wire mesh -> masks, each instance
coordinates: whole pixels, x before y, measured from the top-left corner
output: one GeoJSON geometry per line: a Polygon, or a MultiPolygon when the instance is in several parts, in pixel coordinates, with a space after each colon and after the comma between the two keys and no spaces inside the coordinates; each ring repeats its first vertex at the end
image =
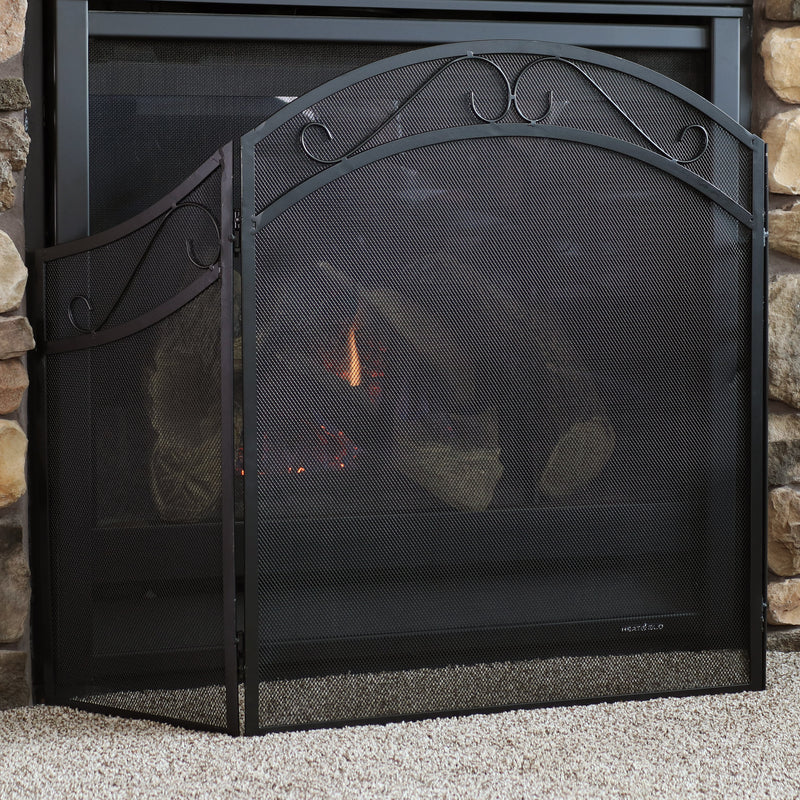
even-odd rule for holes
{"type": "Polygon", "coordinates": [[[747,684],[749,675],[746,584],[749,572],[750,230],[682,180],[634,158],[580,142],[508,135],[419,146],[340,173],[268,221],[255,237],[256,396],[255,462],[258,488],[259,726],[263,728],[527,705],[548,701],[747,684]]]}
{"type": "MultiPolygon", "coordinates": [[[[55,700],[141,714],[220,729],[226,728],[223,599],[222,595],[221,300],[218,280],[171,314],[141,330],[108,343],[49,355],[47,363],[48,497],[55,700]]],[[[219,269],[221,172],[219,167],[158,217],[108,243],[73,256],[45,258],[47,342],[127,325],[186,289],[209,269],[219,269]]]]}

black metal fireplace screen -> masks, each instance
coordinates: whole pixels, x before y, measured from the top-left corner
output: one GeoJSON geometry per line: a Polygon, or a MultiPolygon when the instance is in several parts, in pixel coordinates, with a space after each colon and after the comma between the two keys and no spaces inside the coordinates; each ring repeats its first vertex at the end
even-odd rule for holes
{"type": "Polygon", "coordinates": [[[49,576],[48,699],[218,729],[247,732],[502,709],[558,702],[763,686],[763,450],[764,150],[762,142],[695,94],[655,73],[616,58],[565,46],[508,41],[439,46],[386,59],[335,80],[287,105],[235,145],[227,145],[168,198],[108,233],[39,253],[44,279],[49,576]]]}

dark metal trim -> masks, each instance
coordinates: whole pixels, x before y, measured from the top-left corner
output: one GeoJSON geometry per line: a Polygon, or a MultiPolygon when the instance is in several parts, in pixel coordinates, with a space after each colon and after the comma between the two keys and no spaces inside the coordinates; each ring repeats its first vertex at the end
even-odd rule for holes
{"type": "Polygon", "coordinates": [[[329,82],[299,98],[278,111],[263,123],[242,137],[242,142],[251,142],[254,146],[288,120],[316,103],[349,86],[377,75],[421,62],[472,55],[489,55],[495,53],[519,53],[549,57],[557,57],[594,64],[626,74],[657,87],[677,97],[702,113],[752,150],[754,136],[727,114],[708,101],[677,82],[647,68],[607,54],[554,42],[533,42],[514,39],[504,41],[490,40],[441,45],[405,53],[370,64],[352,71],[329,82]]]}
{"type": "MultiPolygon", "coordinates": [[[[38,347],[28,358],[30,384],[29,393],[29,485],[30,531],[29,542],[32,567],[32,650],[33,696],[34,702],[51,700],[55,695],[55,655],[53,581],[49,535],[48,446],[48,420],[46,359],[42,348],[38,347]]],[[[45,341],[45,277],[40,251],[34,258],[34,267],[27,293],[29,313],[37,342],[45,341]]]]}
{"type": "Polygon", "coordinates": [[[631,43],[631,33],[635,31],[637,46],[663,49],[668,48],[705,49],[709,46],[706,26],[598,25],[594,23],[466,20],[358,19],[347,17],[282,17],[231,15],[176,14],[162,13],[156,17],[135,12],[92,12],[89,18],[89,36],[167,38],[206,38],[210,35],[217,39],[315,40],[404,42],[431,44],[447,41],[468,41],[487,35],[496,38],[543,39],[595,47],[621,47],[631,43]]]}
{"type": "Polygon", "coordinates": [[[714,18],[711,23],[711,51],[712,55],[711,76],[711,101],[735,120],[740,120],[740,95],[739,88],[735,83],[730,81],[730,75],[739,75],[741,68],[740,20],[731,18],[714,18]]]}
{"type": "Polygon", "coordinates": [[[751,373],[750,434],[751,438],[750,495],[750,625],[751,680],[754,688],[763,688],[766,684],[766,626],[764,616],[766,605],[767,567],[766,538],[767,500],[767,391],[766,382],[767,346],[767,284],[768,238],[767,223],[768,189],[766,144],[759,139],[753,157],[753,209],[757,225],[753,228],[752,245],[751,347],[751,373]]]}
{"type": "Polygon", "coordinates": [[[55,241],[70,240],[87,235],[89,214],[88,50],[83,44],[87,39],[89,22],[86,4],[79,2],[62,2],[56,2],[55,83],[55,118],[60,130],[68,131],[68,135],[57,135],[55,143],[55,174],[54,197],[56,217],[55,222],[55,241]]]}
{"type": "MultiPolygon", "coordinates": [[[[244,458],[245,471],[244,482],[244,551],[245,572],[244,576],[245,674],[245,735],[256,735],[259,730],[259,665],[258,582],[259,578],[258,549],[258,500],[257,461],[256,346],[254,334],[243,337],[243,394],[244,458]]],[[[255,282],[255,259],[254,236],[251,226],[247,224],[242,232],[241,241],[242,288],[242,330],[252,332],[256,330],[256,293],[248,290],[255,282]]],[[[253,215],[255,160],[254,144],[250,141],[241,140],[241,187],[242,219],[250,219],[253,215]]]]}
{"type": "Polygon", "coordinates": [[[745,128],[752,129],[752,105],[751,88],[753,84],[753,64],[754,60],[752,35],[753,29],[753,17],[751,8],[745,8],[744,15],[740,23],[740,69],[738,74],[739,92],[739,121],[745,128]]]}
{"type": "Polygon", "coordinates": [[[135,334],[155,324],[179,309],[219,279],[221,271],[217,264],[167,301],[140,316],[119,325],[104,329],[62,339],[45,342],[45,352],[49,355],[80,350],[107,344],[135,334]]]}
{"type": "Polygon", "coordinates": [[[221,227],[220,261],[221,281],[220,337],[221,357],[221,436],[222,500],[221,504],[222,522],[222,588],[226,699],[226,714],[228,733],[239,735],[238,660],[236,637],[236,597],[234,473],[234,425],[233,304],[233,143],[227,143],[220,152],[222,169],[220,217],[221,227]]]}
{"type": "Polygon", "coordinates": [[[47,224],[52,218],[52,198],[48,194],[55,157],[49,150],[51,139],[50,119],[46,111],[43,98],[48,94],[54,94],[53,87],[46,84],[53,71],[49,49],[52,39],[50,28],[53,14],[44,12],[49,0],[30,4],[26,17],[26,36],[23,54],[23,68],[26,84],[31,100],[31,106],[25,112],[25,121],[28,130],[36,131],[36,135],[32,137],[25,171],[25,196],[24,211],[26,247],[29,252],[40,248],[51,242],[47,224]]]}
{"type": "Polygon", "coordinates": [[[322,186],[366,165],[398,153],[440,143],[459,140],[501,137],[534,137],[576,142],[617,152],[648,164],[669,174],[700,192],[749,228],[754,226],[754,216],[714,186],[679,164],[660,155],[627,142],[589,132],[555,126],[512,123],[486,123],[488,124],[438,130],[390,142],[344,159],[305,181],[279,198],[262,211],[251,217],[254,234],[291,206],[322,186]]]}
{"type": "MultiPolygon", "coordinates": [[[[562,2],[543,2],[519,0],[346,0],[342,3],[335,0],[294,0],[292,6],[331,7],[345,9],[366,8],[373,9],[394,8],[398,9],[452,11],[467,13],[471,11],[484,11],[550,14],[609,15],[648,16],[653,15],[676,16],[740,16],[743,12],[736,6],[749,6],[753,0],[705,0],[672,4],[667,4],[662,0],[615,0],[611,3],[589,1],[576,3],[562,2]]],[[[283,0],[183,0],[171,0],[170,4],[179,3],[191,3],[196,6],[206,4],[219,6],[234,5],[238,8],[247,7],[268,9],[272,7],[286,7],[283,0]]],[[[157,0],[147,5],[157,8],[161,3],[157,0]]]]}

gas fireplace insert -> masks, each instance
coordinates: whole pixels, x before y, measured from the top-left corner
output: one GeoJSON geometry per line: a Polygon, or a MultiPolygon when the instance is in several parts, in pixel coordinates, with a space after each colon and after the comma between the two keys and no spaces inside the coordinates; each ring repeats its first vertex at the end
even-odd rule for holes
{"type": "MultiPolygon", "coordinates": [[[[763,143],[710,101],[661,73],[611,54],[560,43],[513,38],[406,47],[300,93],[251,95],[234,120],[210,110],[213,131],[264,115],[157,197],[163,177],[144,150],[123,157],[115,185],[112,159],[100,146],[114,124],[122,139],[159,120],[176,132],[204,109],[130,84],[143,41],[100,41],[89,61],[88,204],[58,217],[65,230],[111,227],[37,252],[41,397],[41,450],[37,637],[43,696],[53,702],[245,733],[613,698],[758,688],[764,681],[763,633],[765,156],[763,143]]],[[[177,81],[192,84],[180,43],[172,42],[177,81]]],[[[310,85],[325,69],[325,51],[305,42],[322,60],[302,74],[310,85]]],[[[360,49],[341,42],[329,58],[362,58],[360,49]]]]}

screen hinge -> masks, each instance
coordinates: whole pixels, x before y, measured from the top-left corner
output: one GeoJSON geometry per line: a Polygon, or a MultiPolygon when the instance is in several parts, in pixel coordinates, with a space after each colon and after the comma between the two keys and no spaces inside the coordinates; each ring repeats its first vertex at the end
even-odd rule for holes
{"type": "Polygon", "coordinates": [[[236,209],[233,213],[233,231],[232,238],[235,256],[239,255],[241,251],[241,211],[236,209]]]}
{"type": "Polygon", "coordinates": [[[237,665],[237,680],[239,683],[243,683],[245,679],[245,648],[244,644],[245,640],[245,635],[243,630],[237,630],[235,638],[237,665]]]}

